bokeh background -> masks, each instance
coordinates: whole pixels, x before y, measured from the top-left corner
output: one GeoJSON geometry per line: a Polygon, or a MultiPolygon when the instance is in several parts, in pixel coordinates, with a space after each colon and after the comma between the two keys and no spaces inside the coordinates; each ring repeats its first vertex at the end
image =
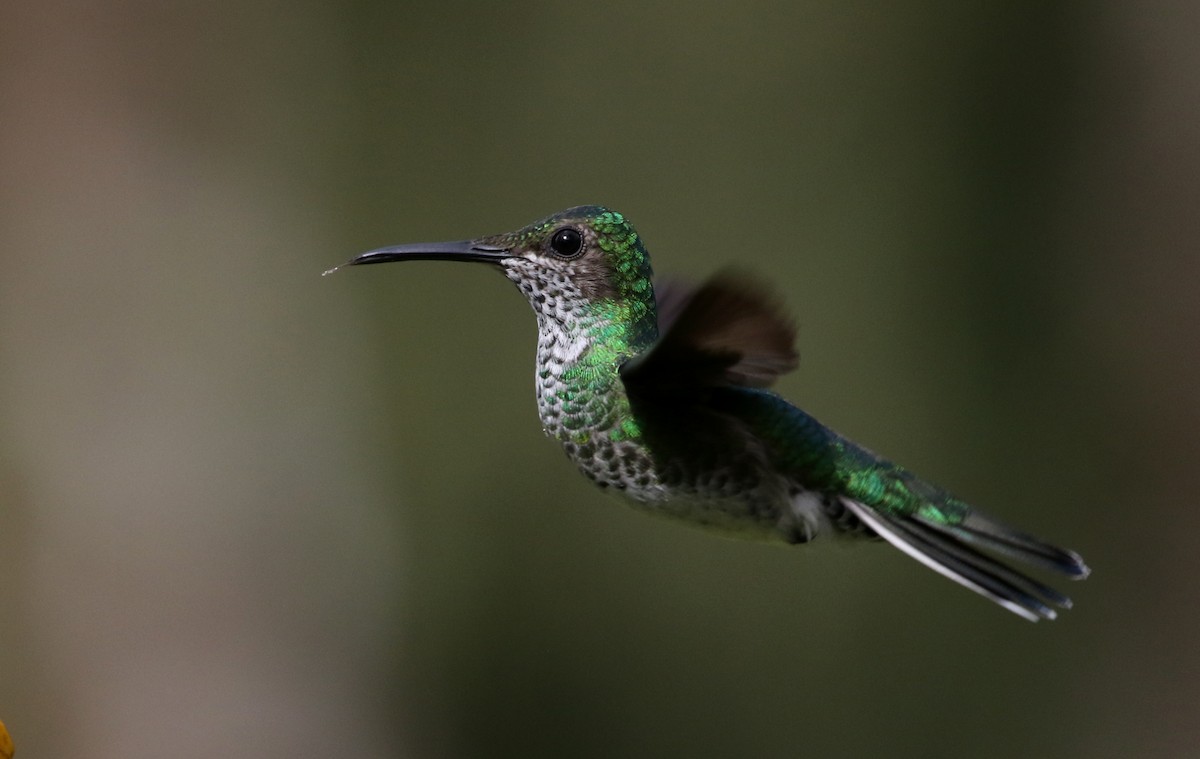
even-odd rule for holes
{"type": "Polygon", "coordinates": [[[0,7],[0,711],[22,757],[430,757],[1187,757],[1200,755],[1197,460],[1200,453],[1200,228],[1200,6],[1189,2],[617,2],[106,2],[13,0],[0,7]],[[780,549],[728,541],[638,515],[591,488],[540,430],[532,398],[533,317],[511,285],[485,269],[433,263],[319,274],[358,251],[385,244],[501,232],[579,202],[622,209],[647,240],[659,271],[701,277],[730,262],[768,275],[797,313],[803,364],[780,388],[832,426],[1021,525],[1080,550],[1095,570],[1061,621],[1031,626],[881,546],[780,549]]]}

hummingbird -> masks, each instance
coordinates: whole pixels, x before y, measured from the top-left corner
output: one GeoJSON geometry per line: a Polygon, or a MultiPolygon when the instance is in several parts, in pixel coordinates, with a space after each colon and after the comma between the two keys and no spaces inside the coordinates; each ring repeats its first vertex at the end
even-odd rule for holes
{"type": "Polygon", "coordinates": [[[535,380],[538,412],[545,434],[557,440],[576,467],[600,488],[621,494],[640,510],[738,537],[785,544],[805,544],[820,535],[886,542],[926,566],[1030,621],[1056,618],[1056,609],[1071,608],[1070,598],[1011,565],[1014,561],[1082,580],[1090,571],[1080,556],[1011,527],[837,433],[769,389],[777,378],[798,366],[794,326],[767,286],[737,270],[723,270],[696,287],[675,281],[655,281],[645,243],[624,214],[601,206],[579,206],[562,211],[515,231],[462,241],[409,244],[374,249],[338,267],[424,260],[476,262],[498,269],[519,288],[534,310],[538,327],[535,380]]]}

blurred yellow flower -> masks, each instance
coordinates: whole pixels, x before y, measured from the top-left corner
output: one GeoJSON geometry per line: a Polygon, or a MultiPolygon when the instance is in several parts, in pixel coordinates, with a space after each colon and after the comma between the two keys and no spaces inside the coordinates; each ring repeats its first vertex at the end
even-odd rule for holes
{"type": "Polygon", "coordinates": [[[0,759],[12,759],[14,752],[14,748],[12,740],[2,721],[0,721],[0,759]]]}

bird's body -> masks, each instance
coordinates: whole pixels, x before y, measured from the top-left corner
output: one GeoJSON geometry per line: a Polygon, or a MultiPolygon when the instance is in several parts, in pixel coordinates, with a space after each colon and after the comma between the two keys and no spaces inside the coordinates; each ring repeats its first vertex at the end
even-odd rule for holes
{"type": "Polygon", "coordinates": [[[570,209],[512,233],[456,243],[408,245],[372,251],[352,259],[351,265],[417,259],[478,260],[498,265],[526,296],[538,319],[536,387],[539,414],[545,433],[559,441],[574,464],[599,487],[619,492],[643,510],[741,537],[800,544],[823,534],[883,539],[939,572],[1031,620],[1055,617],[1053,606],[1070,607],[1069,599],[977,549],[1046,567],[1078,579],[1089,573],[1079,556],[1016,531],[830,430],[805,412],[765,388],[796,365],[793,329],[764,288],[746,277],[722,273],[697,288],[653,284],[648,255],[638,234],[621,214],[594,205],[570,209]]]}

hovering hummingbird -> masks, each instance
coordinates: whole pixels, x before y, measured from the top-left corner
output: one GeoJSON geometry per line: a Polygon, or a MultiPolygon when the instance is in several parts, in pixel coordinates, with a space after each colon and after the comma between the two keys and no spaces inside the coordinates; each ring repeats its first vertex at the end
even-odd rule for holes
{"type": "Polygon", "coordinates": [[[523,292],[537,315],[536,397],[545,434],[557,439],[576,466],[600,488],[619,492],[641,509],[741,537],[793,544],[805,543],[823,533],[862,539],[882,539],[934,570],[1030,621],[1056,618],[1055,607],[1070,608],[1071,599],[998,560],[997,555],[1083,579],[1090,572],[1080,556],[1012,528],[838,434],[767,388],[798,364],[794,327],[765,287],[744,275],[724,271],[697,287],[653,282],[649,255],[638,233],[622,214],[599,206],[581,206],[561,212],[516,231],[464,241],[399,245],[362,253],[343,266],[422,260],[476,261],[498,268],[523,292]]]}

